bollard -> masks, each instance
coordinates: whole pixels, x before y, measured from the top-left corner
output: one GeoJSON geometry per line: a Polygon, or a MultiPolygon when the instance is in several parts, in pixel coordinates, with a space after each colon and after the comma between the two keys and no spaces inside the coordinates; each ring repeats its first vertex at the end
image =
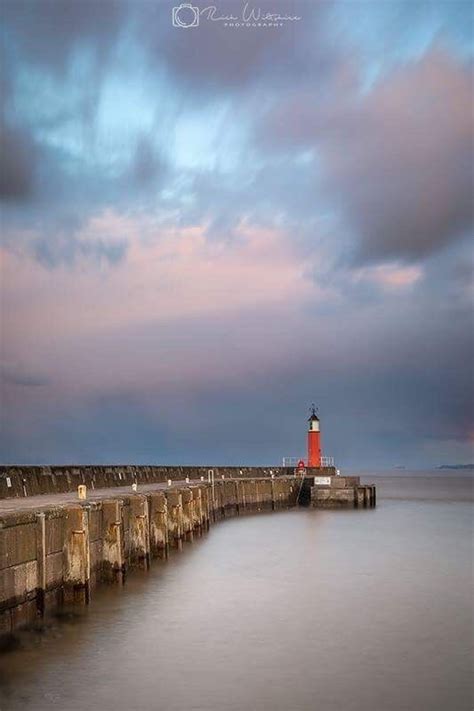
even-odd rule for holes
{"type": "Polygon", "coordinates": [[[86,500],[87,496],[87,489],[86,485],[79,485],[77,489],[78,493],[78,498],[81,500],[86,500]]]}
{"type": "Polygon", "coordinates": [[[188,482],[189,484],[190,480],[188,475],[185,480],[187,484],[188,482]]]}
{"type": "Polygon", "coordinates": [[[138,487],[136,482],[133,482],[131,487],[134,492],[136,492],[138,487]]]}
{"type": "Polygon", "coordinates": [[[168,483],[167,481],[169,488],[172,484],[172,480],[170,479],[168,479],[168,483]]]}

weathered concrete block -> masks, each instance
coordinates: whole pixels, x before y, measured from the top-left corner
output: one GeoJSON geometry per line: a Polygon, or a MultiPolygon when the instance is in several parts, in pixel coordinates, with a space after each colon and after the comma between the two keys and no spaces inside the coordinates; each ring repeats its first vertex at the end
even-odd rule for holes
{"type": "Polygon", "coordinates": [[[245,508],[251,510],[259,508],[259,492],[258,481],[253,480],[242,481],[245,498],[245,508]]]}
{"type": "Polygon", "coordinates": [[[37,561],[36,560],[9,567],[3,570],[0,576],[0,600],[9,607],[24,601],[28,593],[35,592],[38,585],[38,568],[37,561]]]}
{"type": "Polygon", "coordinates": [[[45,585],[44,589],[45,591],[49,589],[61,586],[63,579],[63,553],[62,552],[53,553],[47,556],[45,560],[45,585]]]}
{"type": "Polygon", "coordinates": [[[89,508],[89,533],[90,541],[97,541],[102,539],[102,515],[101,506],[96,504],[92,504],[89,508]]]}
{"type": "Polygon", "coordinates": [[[352,507],[353,505],[353,490],[337,489],[329,487],[316,486],[311,489],[311,506],[318,508],[328,508],[340,506],[343,501],[347,504],[347,491],[350,491],[352,495],[352,507]]]}
{"type": "Polygon", "coordinates": [[[36,559],[36,521],[29,523],[22,523],[4,528],[0,530],[0,569],[19,564],[27,561],[36,559]]]}
{"type": "Polygon", "coordinates": [[[193,490],[186,488],[180,489],[182,501],[182,529],[186,540],[193,540],[193,529],[194,511],[193,490]]]}
{"type": "Polygon", "coordinates": [[[10,634],[13,630],[12,626],[11,611],[9,607],[8,609],[2,610],[0,608],[0,637],[4,635],[10,634]]]}
{"type": "Polygon", "coordinates": [[[150,549],[151,555],[157,556],[162,558],[166,558],[168,554],[168,509],[167,500],[164,492],[154,492],[148,495],[149,503],[150,531],[150,549]]]}
{"type": "Polygon", "coordinates": [[[143,495],[130,496],[130,564],[138,566],[147,569],[150,564],[150,548],[149,525],[148,498],[143,495]]]}
{"type": "Polygon", "coordinates": [[[91,577],[97,575],[101,576],[102,568],[103,540],[90,540],[90,561],[91,577]]]}
{"type": "Polygon", "coordinates": [[[62,551],[63,547],[64,529],[64,519],[62,514],[56,517],[45,516],[45,541],[46,555],[57,552],[62,551]]]}
{"type": "Polygon", "coordinates": [[[11,631],[32,625],[36,620],[38,615],[36,601],[35,599],[30,599],[10,609],[11,621],[11,631]]]}
{"type": "Polygon", "coordinates": [[[202,530],[203,520],[202,507],[202,498],[201,487],[196,487],[196,486],[192,488],[193,500],[193,531],[200,533],[202,530]]]}
{"type": "Polygon", "coordinates": [[[102,576],[105,581],[110,582],[123,582],[126,569],[124,546],[123,521],[122,516],[123,502],[117,498],[112,500],[104,500],[102,503],[102,529],[103,533],[102,556],[102,576]]]}
{"type": "Polygon", "coordinates": [[[37,610],[40,616],[44,616],[44,598],[46,586],[46,518],[44,513],[38,513],[36,516],[36,551],[37,573],[37,593],[36,598],[37,606],[37,610]]]}
{"type": "Polygon", "coordinates": [[[166,491],[166,493],[168,508],[168,521],[169,541],[170,545],[180,548],[183,534],[182,511],[182,502],[181,493],[175,490],[166,491]]]}
{"type": "Polygon", "coordinates": [[[63,596],[64,602],[79,602],[88,603],[90,598],[90,552],[88,518],[88,512],[86,508],[77,505],[67,507],[65,513],[65,537],[63,551],[63,596]]]}
{"type": "Polygon", "coordinates": [[[210,510],[211,503],[210,501],[211,489],[209,485],[204,485],[200,487],[201,491],[202,508],[203,516],[203,524],[206,529],[208,529],[210,524],[211,511],[210,510]]]}
{"type": "Polygon", "coordinates": [[[102,577],[107,582],[123,582],[125,574],[125,558],[123,524],[122,516],[123,502],[119,499],[108,499],[102,502],[102,530],[103,534],[102,551],[102,577]]]}

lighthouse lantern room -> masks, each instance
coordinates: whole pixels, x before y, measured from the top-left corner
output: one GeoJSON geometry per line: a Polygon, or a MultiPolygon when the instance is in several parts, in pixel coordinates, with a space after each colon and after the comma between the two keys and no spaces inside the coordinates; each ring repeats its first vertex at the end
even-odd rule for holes
{"type": "Polygon", "coordinates": [[[320,428],[320,423],[314,403],[311,408],[311,413],[308,419],[308,452],[307,467],[321,467],[321,451],[320,428]]]}

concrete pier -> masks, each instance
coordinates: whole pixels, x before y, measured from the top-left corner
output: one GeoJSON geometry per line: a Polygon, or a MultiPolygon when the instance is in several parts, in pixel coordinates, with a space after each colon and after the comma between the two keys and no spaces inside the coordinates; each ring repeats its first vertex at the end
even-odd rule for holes
{"type": "MultiPolygon", "coordinates": [[[[88,499],[61,502],[66,492],[49,495],[0,500],[0,636],[34,623],[63,604],[89,605],[95,585],[104,584],[120,584],[132,568],[148,569],[154,558],[167,559],[170,548],[180,550],[185,542],[209,529],[210,524],[218,520],[251,512],[280,509],[306,502],[318,508],[350,506],[366,509],[375,505],[375,487],[362,485],[357,477],[332,477],[323,484],[314,477],[298,478],[293,472],[291,476],[217,479],[213,482],[190,479],[189,483],[151,484],[132,492],[130,487],[108,489],[103,492],[88,486],[88,499]],[[23,510],[1,512],[7,501],[23,510]]],[[[91,484],[82,477],[81,483],[91,484]]]]}
{"type": "Polygon", "coordinates": [[[308,490],[309,492],[309,499],[301,503],[310,503],[313,508],[373,508],[375,505],[375,486],[371,485],[362,485],[360,482],[360,477],[328,476],[314,475],[305,478],[303,489],[305,498],[308,499],[308,490]]]}

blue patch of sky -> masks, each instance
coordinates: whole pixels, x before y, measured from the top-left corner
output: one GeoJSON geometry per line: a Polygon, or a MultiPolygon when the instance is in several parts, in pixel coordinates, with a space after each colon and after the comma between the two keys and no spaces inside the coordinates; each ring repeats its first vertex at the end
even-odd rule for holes
{"type": "Polygon", "coordinates": [[[203,108],[195,110],[189,109],[177,116],[174,134],[174,142],[172,146],[172,155],[176,169],[216,171],[220,173],[230,173],[239,168],[248,138],[249,125],[247,120],[241,112],[237,117],[228,100],[222,100],[210,104],[206,104],[203,108]]]}
{"type": "Polygon", "coordinates": [[[353,1],[342,0],[336,2],[328,18],[327,31],[340,42],[353,48],[357,57],[363,60],[362,90],[368,91],[378,79],[397,65],[416,60],[425,54],[431,46],[438,43],[462,59],[469,59],[473,54],[472,32],[474,7],[471,2],[454,0],[435,2],[428,0],[369,0],[353,1]]]}

